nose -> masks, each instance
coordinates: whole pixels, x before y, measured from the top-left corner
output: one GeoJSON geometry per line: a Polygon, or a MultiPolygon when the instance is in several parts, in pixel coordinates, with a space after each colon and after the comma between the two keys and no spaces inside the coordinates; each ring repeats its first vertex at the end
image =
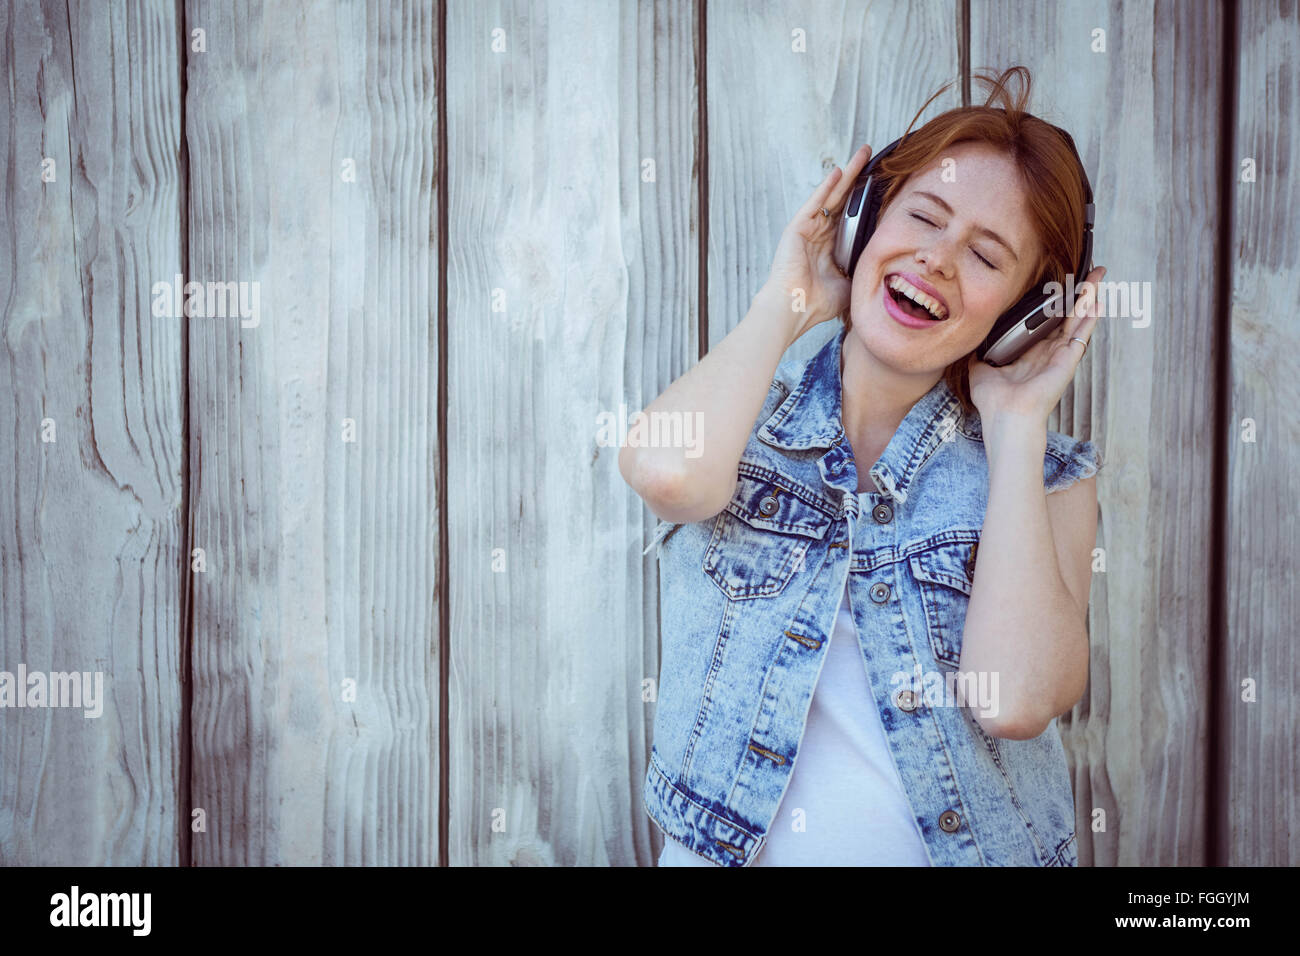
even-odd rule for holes
{"type": "Polygon", "coordinates": [[[923,263],[930,269],[946,278],[951,278],[953,257],[952,244],[942,239],[935,239],[927,248],[918,249],[916,257],[917,263],[923,263]]]}

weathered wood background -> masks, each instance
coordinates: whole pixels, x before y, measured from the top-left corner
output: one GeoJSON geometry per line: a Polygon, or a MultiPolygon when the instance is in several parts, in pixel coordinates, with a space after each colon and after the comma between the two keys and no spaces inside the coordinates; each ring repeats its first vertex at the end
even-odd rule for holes
{"type": "MultiPolygon", "coordinates": [[[[103,716],[56,708],[0,710],[0,864],[251,864],[652,865],[663,840],[640,803],[654,713],[641,688],[659,672],[654,557],[640,554],[654,519],[620,479],[615,451],[597,443],[597,414],[639,410],[737,324],[765,275],[778,233],[832,163],[896,138],[932,91],[958,79],[923,117],[960,104],[971,71],[1024,63],[1035,75],[1034,112],[1071,129],[1097,192],[1097,259],[1112,280],[1151,284],[1151,320],[1106,319],[1050,427],[1099,443],[1102,570],[1093,576],[1091,686],[1062,729],[1074,770],[1082,864],[1295,864],[1300,858],[1296,606],[1289,565],[1297,549],[1300,250],[1294,157],[1300,149],[1300,20],[1294,3],[994,0],[863,2],[277,2],[14,2],[2,5],[4,214],[0,235],[0,574],[0,670],[104,672],[103,716]],[[183,281],[256,284],[257,315],[155,315],[153,287],[183,281]]],[[[832,328],[805,335],[790,354],[811,355],[832,328]]]]}

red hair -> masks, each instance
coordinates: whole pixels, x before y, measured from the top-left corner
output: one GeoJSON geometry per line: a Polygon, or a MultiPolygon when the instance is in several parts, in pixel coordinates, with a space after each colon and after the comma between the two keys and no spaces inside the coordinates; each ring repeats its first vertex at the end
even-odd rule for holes
{"type": "MultiPolygon", "coordinates": [[[[1033,288],[1049,281],[1065,282],[1065,277],[1075,269],[1082,251],[1085,197],[1084,186],[1073,151],[1052,125],[1025,110],[1030,97],[1031,76],[1025,67],[1016,65],[995,78],[991,73],[975,77],[993,86],[984,105],[954,108],[935,117],[913,133],[911,127],[925,110],[951,83],[937,90],[917,112],[899,144],[876,167],[886,187],[880,207],[880,216],[913,174],[935,162],[949,147],[962,142],[988,143],[1014,160],[1023,177],[1031,225],[1040,242],[1041,252],[1031,272],[1032,278],[1009,303],[1008,307],[1033,288]],[[1024,79],[1019,95],[1013,97],[1007,84],[1014,75],[1024,79]]],[[[948,366],[943,377],[960,400],[964,413],[972,409],[967,372],[969,353],[948,366]]],[[[845,312],[844,321],[851,328],[851,313],[845,312]]]]}

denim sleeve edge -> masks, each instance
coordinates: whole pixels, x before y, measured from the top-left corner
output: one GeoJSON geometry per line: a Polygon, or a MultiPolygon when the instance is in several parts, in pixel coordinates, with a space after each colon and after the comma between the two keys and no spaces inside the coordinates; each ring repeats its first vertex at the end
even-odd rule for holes
{"type": "Polygon", "coordinates": [[[1093,441],[1074,441],[1063,435],[1064,440],[1059,443],[1061,449],[1053,454],[1049,444],[1049,454],[1057,459],[1057,467],[1045,487],[1046,494],[1050,494],[1067,488],[1079,481],[1094,477],[1101,471],[1104,461],[1100,448],[1093,441]],[[1072,445],[1066,444],[1073,441],[1072,445]]]}

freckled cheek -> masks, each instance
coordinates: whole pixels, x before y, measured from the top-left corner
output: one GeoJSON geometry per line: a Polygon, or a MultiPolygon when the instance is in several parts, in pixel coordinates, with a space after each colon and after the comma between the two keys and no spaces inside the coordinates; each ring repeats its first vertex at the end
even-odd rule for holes
{"type": "Polygon", "coordinates": [[[996,300],[982,299],[976,302],[966,301],[962,317],[963,337],[969,344],[972,349],[979,345],[991,331],[1000,314],[996,300]]]}
{"type": "Polygon", "coordinates": [[[999,295],[974,293],[963,296],[961,309],[964,318],[968,324],[976,326],[986,326],[990,329],[1000,314],[999,305],[1002,300],[999,295]]]}

